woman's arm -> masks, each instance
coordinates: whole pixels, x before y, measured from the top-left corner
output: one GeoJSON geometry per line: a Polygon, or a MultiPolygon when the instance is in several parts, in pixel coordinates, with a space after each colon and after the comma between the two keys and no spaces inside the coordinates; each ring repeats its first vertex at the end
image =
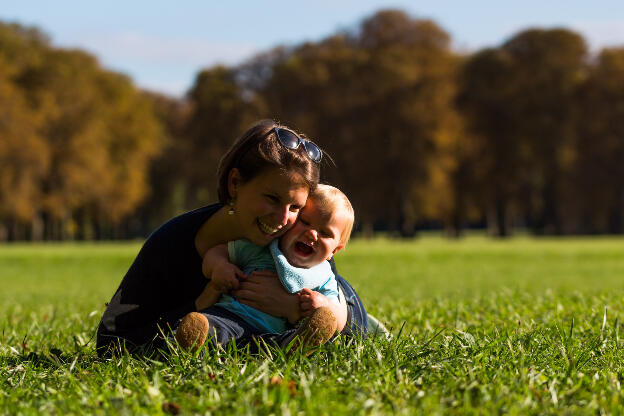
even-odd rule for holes
{"type": "Polygon", "coordinates": [[[244,281],[240,282],[239,289],[232,292],[239,302],[255,308],[261,311],[271,315],[287,319],[289,323],[294,324],[301,318],[298,295],[288,293],[284,288],[278,278],[277,274],[269,271],[256,271],[247,276],[244,281]]]}

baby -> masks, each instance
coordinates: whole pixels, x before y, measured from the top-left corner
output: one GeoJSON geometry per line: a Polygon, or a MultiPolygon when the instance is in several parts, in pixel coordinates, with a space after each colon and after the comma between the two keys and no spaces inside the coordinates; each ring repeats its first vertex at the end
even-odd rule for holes
{"type": "MultiPolygon", "coordinates": [[[[346,303],[341,302],[337,283],[328,260],[346,245],[353,227],[354,213],[348,198],[337,188],[321,184],[310,195],[296,223],[278,240],[274,240],[268,247],[260,247],[246,240],[236,240],[209,250],[204,257],[203,272],[222,295],[214,307],[223,308],[254,328],[254,333],[282,333],[288,328],[286,319],[276,317],[239,302],[227,292],[238,287],[239,279],[256,270],[267,270],[276,272],[284,288],[291,293],[298,293],[301,317],[309,317],[299,332],[310,335],[309,344],[319,345],[327,341],[346,321],[346,303]]],[[[182,347],[187,349],[204,344],[208,331],[208,320],[203,314],[190,313],[181,322],[177,330],[176,338],[182,347]]]]}

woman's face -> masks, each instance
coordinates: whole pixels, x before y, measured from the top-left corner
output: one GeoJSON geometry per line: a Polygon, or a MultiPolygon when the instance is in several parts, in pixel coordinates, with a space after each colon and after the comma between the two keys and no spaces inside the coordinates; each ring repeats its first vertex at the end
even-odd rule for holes
{"type": "Polygon", "coordinates": [[[246,238],[258,245],[263,246],[282,234],[294,224],[301,208],[305,205],[309,190],[303,185],[298,174],[281,172],[277,169],[269,169],[244,183],[237,169],[233,169],[229,176],[229,191],[234,200],[235,219],[239,225],[242,238],[246,238]]]}

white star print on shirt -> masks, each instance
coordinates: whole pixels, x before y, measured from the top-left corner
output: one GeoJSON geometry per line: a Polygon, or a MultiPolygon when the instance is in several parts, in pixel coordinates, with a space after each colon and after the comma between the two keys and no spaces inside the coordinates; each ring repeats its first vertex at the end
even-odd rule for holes
{"type": "Polygon", "coordinates": [[[102,318],[102,322],[105,327],[108,331],[114,332],[116,330],[115,323],[115,317],[136,309],[140,306],[136,304],[121,304],[121,288],[111,300],[106,309],[104,313],[102,318]]]}

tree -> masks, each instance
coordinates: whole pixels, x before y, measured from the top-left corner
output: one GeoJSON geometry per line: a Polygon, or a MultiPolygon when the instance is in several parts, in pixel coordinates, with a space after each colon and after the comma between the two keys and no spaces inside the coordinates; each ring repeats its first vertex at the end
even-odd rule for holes
{"type": "Polygon", "coordinates": [[[11,70],[0,56],[0,220],[13,226],[8,228],[9,238],[25,238],[25,225],[33,222],[40,207],[41,194],[40,183],[48,172],[50,151],[48,144],[38,133],[39,119],[28,106],[19,90],[10,81],[11,70]]]}
{"type": "Polygon", "coordinates": [[[236,71],[219,66],[214,68],[200,72],[188,94],[190,108],[187,127],[183,139],[176,145],[185,156],[183,169],[186,186],[186,206],[193,207],[205,205],[207,201],[217,200],[216,192],[217,184],[216,172],[220,159],[236,138],[257,118],[255,103],[243,97],[243,91],[236,79],[236,71]]]}
{"type": "Polygon", "coordinates": [[[194,157],[185,151],[186,132],[190,109],[189,102],[153,93],[145,93],[145,98],[149,100],[155,116],[162,126],[164,135],[160,154],[150,163],[149,172],[149,194],[140,207],[135,218],[129,218],[133,222],[127,226],[136,235],[146,236],[154,229],[170,218],[187,210],[186,199],[186,180],[184,167],[187,161],[194,157]]]}
{"type": "Polygon", "coordinates": [[[390,10],[380,12],[365,20],[355,33],[338,33],[318,43],[307,43],[293,50],[291,54],[276,64],[267,83],[259,93],[266,100],[267,106],[283,119],[310,134],[333,155],[338,169],[326,177],[346,191],[355,206],[359,219],[370,228],[377,219],[407,235],[411,235],[422,207],[420,188],[427,182],[427,160],[434,152],[436,139],[444,130],[445,113],[452,107],[454,55],[450,52],[448,35],[431,21],[414,19],[402,12],[390,10]],[[383,190],[385,203],[379,204],[380,195],[370,189],[383,190]]]}
{"type": "Polygon", "coordinates": [[[488,221],[488,227],[494,235],[505,236],[509,235],[510,215],[517,201],[517,196],[523,180],[523,174],[529,155],[518,135],[517,121],[510,103],[514,100],[517,93],[514,89],[510,77],[513,64],[512,57],[503,50],[490,48],[481,51],[468,58],[462,67],[459,83],[458,105],[465,117],[469,135],[474,143],[475,159],[472,174],[479,190],[473,197],[483,199],[488,221]]]}
{"type": "Polygon", "coordinates": [[[571,173],[573,168],[575,96],[583,77],[586,49],[583,39],[575,33],[561,29],[546,30],[532,29],[521,32],[498,48],[484,50],[469,58],[463,70],[459,103],[467,118],[469,126],[480,142],[482,167],[480,179],[495,228],[498,235],[506,235],[510,221],[510,213],[524,212],[529,219],[530,224],[537,232],[564,233],[562,203],[569,194],[571,173]]]}
{"type": "Polygon", "coordinates": [[[576,202],[581,206],[579,231],[588,232],[605,232],[621,234],[624,230],[624,166],[622,162],[624,158],[624,48],[613,48],[601,51],[596,63],[592,67],[588,78],[580,90],[579,96],[580,108],[577,126],[579,132],[577,145],[578,153],[576,160],[574,183],[577,185],[575,195],[580,195],[576,202]]]}
{"type": "Polygon", "coordinates": [[[41,55],[48,46],[47,38],[38,30],[14,24],[7,24],[0,22],[0,221],[7,226],[0,225],[0,240],[5,238],[16,239],[26,238],[29,231],[32,237],[37,238],[40,233],[40,227],[37,221],[37,214],[41,205],[41,182],[48,172],[50,157],[50,149],[39,130],[42,120],[37,111],[33,109],[21,84],[29,68],[41,61],[41,55]]]}
{"type": "Polygon", "coordinates": [[[84,52],[49,49],[40,65],[29,69],[22,86],[28,90],[34,107],[42,117],[41,132],[50,147],[50,170],[42,182],[42,215],[46,229],[46,237],[55,239],[82,232],[79,228],[95,226],[97,232],[103,226],[114,226],[133,210],[147,193],[146,175],[149,161],[157,152],[159,147],[160,128],[152,113],[148,103],[138,92],[126,77],[102,70],[94,58],[84,52]]]}
{"type": "Polygon", "coordinates": [[[117,225],[134,210],[147,193],[146,175],[149,163],[160,147],[161,129],[148,102],[136,89],[127,77],[103,70],[92,56],[81,51],[52,48],[43,34],[36,30],[14,25],[0,24],[0,106],[5,106],[1,152],[7,161],[4,165],[4,190],[17,196],[10,196],[13,206],[5,205],[5,218],[9,209],[20,222],[31,221],[34,235],[42,222],[44,237],[55,239],[82,233],[81,228],[87,223],[110,228],[117,225]]]}
{"type": "Polygon", "coordinates": [[[570,178],[573,162],[575,125],[574,121],[576,92],[585,75],[586,69],[586,46],[582,36],[565,29],[530,29],[521,32],[503,44],[501,49],[509,55],[512,63],[508,81],[514,91],[513,100],[505,104],[511,108],[519,139],[524,142],[531,155],[529,183],[523,193],[532,196],[524,199],[529,203],[526,207],[532,227],[539,232],[560,234],[564,232],[563,209],[571,185],[570,178]]]}
{"type": "Polygon", "coordinates": [[[132,213],[150,192],[148,178],[149,167],[153,159],[160,154],[165,138],[165,132],[160,122],[155,116],[151,101],[134,87],[128,78],[109,72],[99,72],[97,82],[105,106],[101,115],[106,126],[103,147],[108,159],[108,174],[111,178],[111,186],[101,189],[93,199],[97,204],[100,217],[114,225],[118,225],[127,216],[132,213]]]}

